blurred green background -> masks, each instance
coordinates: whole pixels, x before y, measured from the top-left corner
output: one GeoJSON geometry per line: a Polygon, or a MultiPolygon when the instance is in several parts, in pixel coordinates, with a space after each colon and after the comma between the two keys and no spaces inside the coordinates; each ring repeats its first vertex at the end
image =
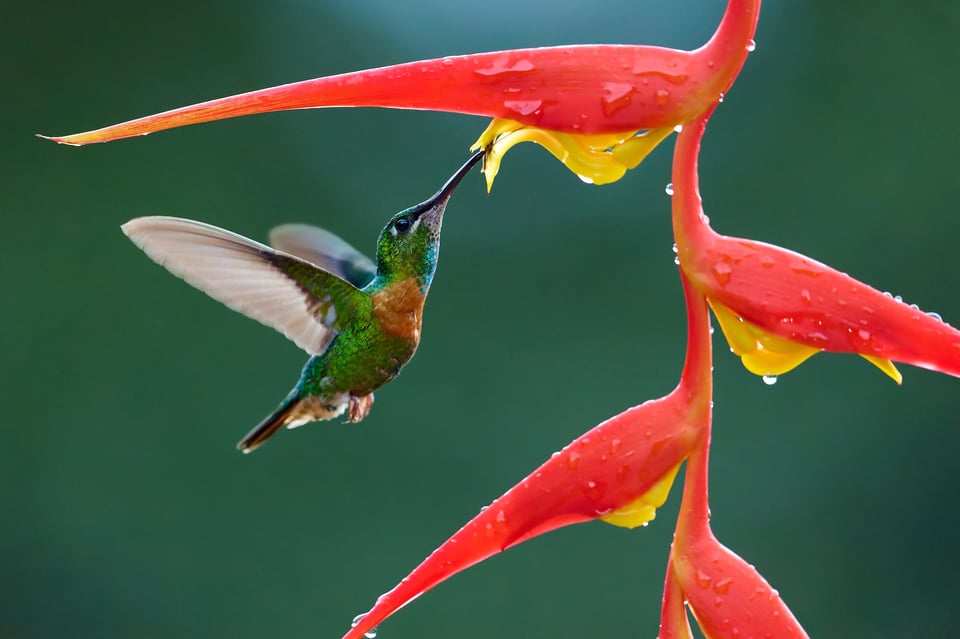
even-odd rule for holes
{"type": "MultiPolygon", "coordinates": [[[[237,454],[233,443],[281,400],[306,357],[280,335],[229,311],[156,267],[123,237],[118,226],[134,215],[165,214],[198,218],[262,240],[275,224],[302,220],[329,228],[370,253],[388,215],[428,196],[462,160],[486,121],[468,116],[376,110],[301,111],[232,120],[76,150],[31,137],[76,132],[202,100],[311,77],[421,58],[525,46],[589,42],[638,42],[693,49],[707,39],[723,10],[720,0],[620,0],[458,3],[373,0],[143,3],[96,1],[5,3],[0,41],[3,94],[0,133],[0,263],[5,291],[0,334],[3,427],[0,431],[0,637],[339,637],[351,622],[471,516],[579,433],[632,404],[665,394],[677,379],[684,349],[682,307],[668,218],[669,142],[627,178],[604,189],[585,185],[533,144],[512,150],[489,198],[477,173],[460,188],[447,214],[439,272],[428,305],[421,351],[397,381],[379,391],[371,416],[360,425],[320,424],[282,435],[251,457],[237,454]]],[[[821,1],[766,3],[753,55],[710,126],[701,163],[704,198],[716,229],[791,247],[960,323],[957,195],[960,8],[953,2],[821,1]]],[[[813,637],[947,636],[955,630],[960,548],[957,543],[958,380],[907,367],[901,389],[856,356],[820,355],[769,388],[744,370],[717,335],[716,418],[712,463],[712,501],[716,534],[773,582],[813,637]]],[[[536,539],[457,576],[383,624],[381,638],[656,636],[663,574],[679,495],[677,488],[653,526],[632,532],[593,522],[536,539]]]]}

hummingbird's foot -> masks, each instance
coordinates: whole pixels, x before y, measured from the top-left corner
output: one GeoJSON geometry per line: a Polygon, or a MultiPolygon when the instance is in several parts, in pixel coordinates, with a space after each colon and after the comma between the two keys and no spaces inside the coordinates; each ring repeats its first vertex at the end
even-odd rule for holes
{"type": "Polygon", "coordinates": [[[372,393],[362,396],[358,396],[350,395],[347,413],[347,420],[351,423],[356,423],[361,421],[367,416],[374,402],[374,395],[372,393]]]}

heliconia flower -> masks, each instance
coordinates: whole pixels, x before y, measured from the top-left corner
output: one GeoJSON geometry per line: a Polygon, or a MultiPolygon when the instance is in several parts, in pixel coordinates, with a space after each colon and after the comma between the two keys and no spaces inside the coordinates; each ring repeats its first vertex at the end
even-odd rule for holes
{"type": "Polygon", "coordinates": [[[683,499],[666,573],[659,639],[693,639],[686,610],[689,606],[698,625],[707,639],[747,637],[775,637],[779,639],[800,639],[808,636],[779,595],[753,567],[719,542],[710,529],[707,483],[707,468],[709,435],[687,460],[683,499]]]}
{"type": "Polygon", "coordinates": [[[326,107],[381,107],[446,111],[496,118],[475,146],[490,149],[486,170],[489,186],[494,178],[504,152],[520,141],[534,141],[544,146],[583,179],[599,184],[614,181],[639,162],[678,125],[688,121],[716,102],[731,85],[751,48],[761,0],[731,0],[715,34],[701,49],[686,51],[659,47],[624,45],[585,45],[522,49],[439,58],[308,80],[217,99],[79,134],[48,137],[60,143],[78,145],[115,140],[197,123],[280,110],[326,107]]]}
{"type": "Polygon", "coordinates": [[[445,579],[505,549],[559,527],[596,519],[628,528],[644,525],[654,518],[656,508],[663,505],[681,463],[702,440],[710,418],[711,374],[709,321],[706,304],[697,292],[685,285],[690,313],[687,356],[678,388],[664,397],[635,406],[595,427],[558,452],[527,477],[489,505],[437,549],[392,590],[380,597],[370,611],[359,618],[343,639],[358,639],[394,612],[445,579]]]}
{"type": "Polygon", "coordinates": [[[790,370],[820,351],[860,354],[900,384],[902,377],[892,362],[905,363],[960,377],[960,332],[935,315],[924,312],[813,259],[779,247],[752,240],[720,235],[713,231],[703,210],[698,188],[697,155],[709,111],[679,134],[673,164],[673,208],[674,230],[681,267],[696,288],[705,294],[731,347],[749,371],[759,375],[777,376],[790,370]]]}

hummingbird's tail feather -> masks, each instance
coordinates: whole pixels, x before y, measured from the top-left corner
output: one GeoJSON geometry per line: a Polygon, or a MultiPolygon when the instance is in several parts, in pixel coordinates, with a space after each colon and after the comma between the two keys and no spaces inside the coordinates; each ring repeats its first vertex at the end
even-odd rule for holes
{"type": "Polygon", "coordinates": [[[316,395],[301,396],[298,388],[295,388],[272,413],[250,431],[237,445],[237,449],[246,454],[251,452],[261,445],[282,427],[293,428],[315,421],[327,420],[332,419],[342,414],[347,407],[348,397],[321,398],[316,395]]]}

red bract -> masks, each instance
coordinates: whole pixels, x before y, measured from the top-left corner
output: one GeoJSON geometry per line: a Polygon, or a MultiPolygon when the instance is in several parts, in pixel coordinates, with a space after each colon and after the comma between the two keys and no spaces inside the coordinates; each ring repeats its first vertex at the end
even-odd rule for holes
{"type": "Polygon", "coordinates": [[[631,528],[648,522],[666,498],[678,467],[698,442],[702,441],[710,420],[710,336],[706,306],[699,294],[685,286],[691,318],[688,330],[688,352],[679,386],[667,396],[630,408],[579,437],[485,509],[437,549],[392,590],[379,598],[373,608],[345,635],[344,639],[358,639],[408,602],[449,577],[490,556],[526,540],[559,527],[599,518],[610,523],[631,528]]]}
{"type": "Polygon", "coordinates": [[[534,142],[542,146],[587,183],[606,184],[617,180],[637,165],[677,127],[716,103],[734,80],[752,47],[761,0],[731,0],[714,36],[702,47],[693,51],[634,45],[584,45],[512,50],[426,60],[298,82],[192,105],[85,133],[47,138],[66,144],[77,145],[109,141],[207,121],[280,110],[327,107],[379,107],[438,110],[494,117],[472,148],[486,150],[484,170],[490,190],[505,152],[520,142],[534,142]]]}
{"type": "Polygon", "coordinates": [[[751,240],[724,236],[713,231],[703,211],[698,189],[697,158],[700,137],[709,113],[688,126],[677,142],[674,160],[674,228],[682,268],[694,285],[707,297],[734,352],[742,357],[747,368],[760,375],[776,375],[786,372],[819,351],[857,353],[872,362],[900,383],[900,376],[890,361],[901,362],[960,377],[960,332],[940,319],[810,258],[782,248],[751,240]]]}
{"type": "Polygon", "coordinates": [[[507,119],[549,130],[582,134],[613,133],[671,126],[692,118],[716,100],[731,85],[747,54],[744,44],[753,36],[760,0],[731,0],[718,30],[707,44],[692,52],[658,47],[623,45],[589,45],[511,50],[426,60],[298,82],[209,101],[80,134],[50,137],[57,142],[78,145],[109,141],[207,121],[280,110],[325,107],[382,107],[446,111],[507,119]]]}

